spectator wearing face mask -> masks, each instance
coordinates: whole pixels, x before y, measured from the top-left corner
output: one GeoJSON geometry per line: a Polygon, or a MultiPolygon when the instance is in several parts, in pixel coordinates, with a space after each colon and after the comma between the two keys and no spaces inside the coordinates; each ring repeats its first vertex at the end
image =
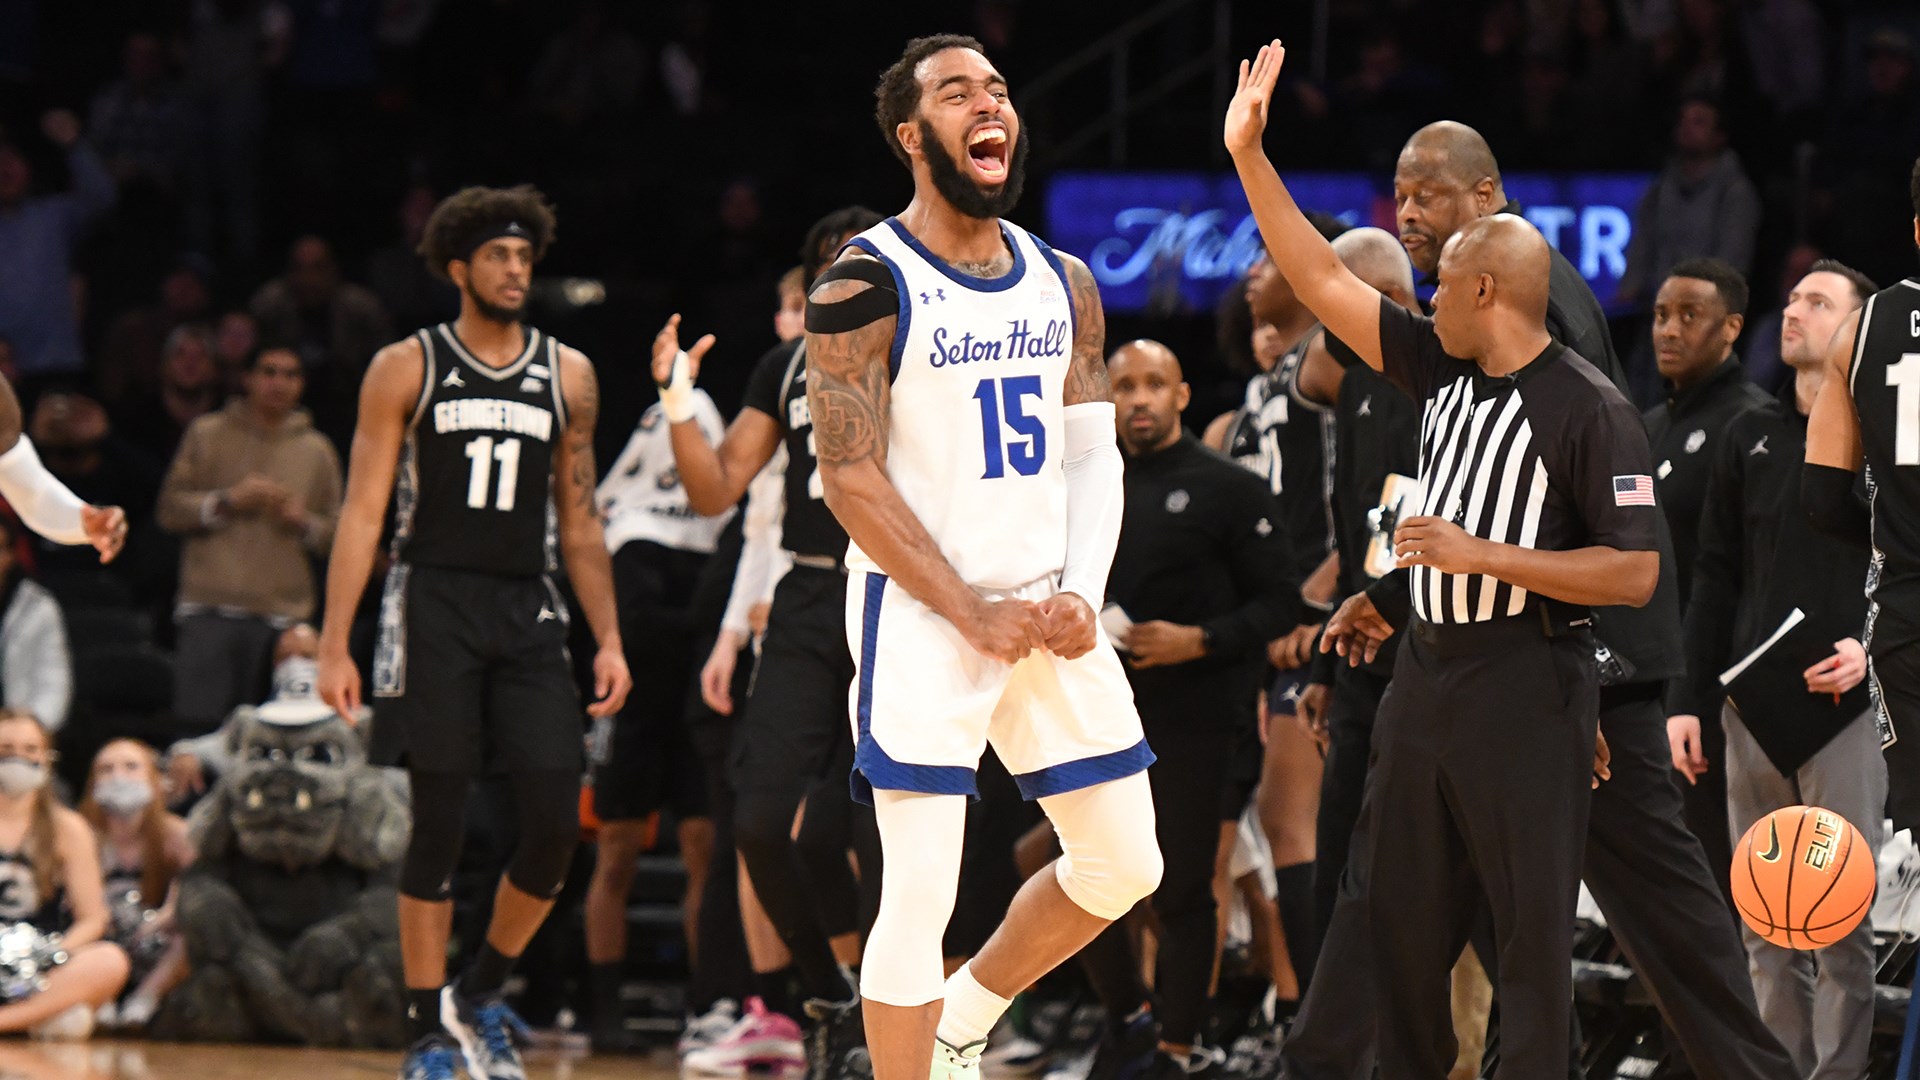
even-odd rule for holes
{"type": "Polygon", "coordinates": [[[157,753],[143,742],[119,738],[103,746],[95,756],[79,811],[92,827],[100,845],[100,860],[110,918],[107,937],[129,954],[132,990],[117,1002],[106,1002],[96,1013],[100,1028],[139,1029],[150,1020],[163,996],[187,975],[185,945],[175,928],[175,881],[196,856],[184,818],[165,810],[157,753]]]}
{"type": "MultiPolygon", "coordinates": [[[[230,716],[227,723],[219,729],[202,736],[178,741],[168,748],[165,758],[168,789],[175,806],[189,803],[207,790],[231,766],[228,733],[232,721],[230,716]]],[[[299,623],[281,632],[273,650],[273,689],[271,700],[281,701],[304,700],[318,701],[315,691],[317,637],[311,624],[299,623]]]]}
{"type": "Polygon", "coordinates": [[[28,924],[42,934],[59,932],[70,959],[46,972],[44,986],[34,994],[0,1005],[0,1033],[31,1031],[42,1037],[80,1039],[92,1033],[96,1009],[119,996],[131,970],[127,956],[119,946],[103,939],[110,925],[96,840],[85,818],[61,804],[49,787],[52,740],[45,726],[28,712],[10,711],[0,716],[0,925],[28,924]]]}

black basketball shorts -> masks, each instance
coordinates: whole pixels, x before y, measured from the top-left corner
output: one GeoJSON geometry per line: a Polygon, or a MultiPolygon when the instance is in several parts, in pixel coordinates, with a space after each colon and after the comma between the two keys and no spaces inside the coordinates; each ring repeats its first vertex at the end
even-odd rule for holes
{"type": "Polygon", "coordinates": [[[845,631],[846,575],[833,571],[797,565],[777,585],[750,695],[736,736],[732,776],[738,792],[782,792],[796,801],[813,783],[827,775],[841,745],[852,740],[848,697],[855,671],[845,631]]]}
{"type": "Polygon", "coordinates": [[[371,756],[376,764],[403,764],[413,771],[477,774],[518,770],[583,769],[585,722],[567,648],[568,612],[552,582],[543,577],[521,578],[397,562],[388,575],[382,597],[371,693],[375,711],[371,756]]]}
{"type": "Polygon", "coordinates": [[[637,821],[664,807],[681,819],[708,816],[708,800],[703,768],[686,719],[688,699],[697,695],[697,674],[707,655],[694,625],[693,590],[708,557],[643,541],[629,541],[614,554],[612,561],[623,643],[634,689],[611,725],[604,759],[594,763],[594,812],[604,821],[637,821]]]}

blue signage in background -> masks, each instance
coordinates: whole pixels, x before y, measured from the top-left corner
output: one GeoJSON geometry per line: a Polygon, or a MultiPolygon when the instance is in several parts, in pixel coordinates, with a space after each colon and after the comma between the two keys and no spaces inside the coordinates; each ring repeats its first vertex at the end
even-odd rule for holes
{"type": "MultiPolygon", "coordinates": [[[[1238,180],[1232,173],[1071,172],[1054,175],[1048,186],[1046,239],[1087,262],[1101,286],[1103,303],[1109,310],[1133,312],[1208,311],[1260,255],[1261,241],[1238,180]]],[[[1511,174],[1504,179],[1507,193],[1522,204],[1526,215],[1587,279],[1602,304],[1610,308],[1624,265],[1632,218],[1650,174],[1511,174]]],[[[1390,182],[1364,173],[1296,173],[1285,178],[1299,205],[1335,216],[1350,225],[1373,224],[1396,233],[1390,182]]]]}

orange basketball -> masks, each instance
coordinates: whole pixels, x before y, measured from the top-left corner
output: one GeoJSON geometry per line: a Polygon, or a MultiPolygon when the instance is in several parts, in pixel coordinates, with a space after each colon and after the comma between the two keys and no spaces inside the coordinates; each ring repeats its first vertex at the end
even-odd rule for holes
{"type": "Polygon", "coordinates": [[[1870,910],[1876,886],[1876,854],[1864,843],[1858,831],[1842,816],[1819,807],[1793,806],[1778,810],[1757,822],[1738,843],[1731,870],[1732,899],[1749,928],[1774,945],[1801,950],[1818,949],[1837,942],[1853,931],[1870,910]]]}

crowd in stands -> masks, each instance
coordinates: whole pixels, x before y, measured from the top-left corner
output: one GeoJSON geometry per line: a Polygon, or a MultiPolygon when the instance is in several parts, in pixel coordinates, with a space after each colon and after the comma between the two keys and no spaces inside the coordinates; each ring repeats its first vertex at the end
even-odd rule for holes
{"type": "MultiPolygon", "coordinates": [[[[0,371],[20,390],[28,431],[50,470],[88,502],[126,507],[132,535],[114,565],[0,524],[0,740],[59,779],[18,793],[0,775],[0,841],[22,834],[38,898],[64,894],[83,948],[58,1009],[130,993],[109,1017],[138,1026],[179,971],[165,934],[170,879],[192,860],[176,806],[204,783],[195,757],[170,763],[155,751],[216,730],[234,706],[263,699],[281,632],[315,617],[361,375],[375,351],[402,333],[453,316],[458,296],[413,253],[432,205],[463,183],[536,182],[560,208],[559,242],[540,275],[534,318],[597,360],[607,392],[598,458],[609,462],[651,399],[645,345],[668,309],[722,332],[701,381],[724,414],[735,411],[753,361],[775,340],[770,308],[798,318],[797,281],[782,281],[805,223],[835,205],[899,205],[905,193],[870,120],[870,79],[911,32],[974,31],[1019,89],[1087,41],[1089,21],[1042,0],[978,0],[936,28],[920,13],[841,1],[740,11],[710,0],[658,4],[517,0],[3,0],[0,4],[0,371]],[[154,916],[122,916],[129,889],[154,916]]],[[[1508,169],[1619,169],[1657,176],[1636,216],[1615,340],[1651,396],[1660,395],[1647,326],[1655,290],[1683,260],[1714,255],[1745,275],[1757,294],[1738,356],[1766,390],[1785,384],[1774,310],[1817,258],[1838,258],[1885,283],[1913,271],[1906,179],[1920,144],[1920,10],[1895,2],[1788,0],[1327,0],[1329,54],[1287,68],[1281,168],[1390,170],[1409,132],[1444,116],[1476,126],[1508,169]]],[[[1238,389],[1230,355],[1214,347],[1213,312],[1110,319],[1110,342],[1147,333],[1181,346],[1192,380],[1238,389]]],[[[1139,142],[1134,167],[1218,166],[1218,118],[1204,82],[1165,106],[1200,134],[1139,142]]],[[[1310,41],[1315,5],[1229,4],[1234,39],[1310,41]]],[[[1054,94],[1030,112],[1040,143],[1096,116],[1089,93],[1054,94]]],[[[1137,45],[1141,71],[1189,41],[1178,33],[1137,45]]],[[[1020,216],[1044,231],[1031,193],[1020,216]]]]}

